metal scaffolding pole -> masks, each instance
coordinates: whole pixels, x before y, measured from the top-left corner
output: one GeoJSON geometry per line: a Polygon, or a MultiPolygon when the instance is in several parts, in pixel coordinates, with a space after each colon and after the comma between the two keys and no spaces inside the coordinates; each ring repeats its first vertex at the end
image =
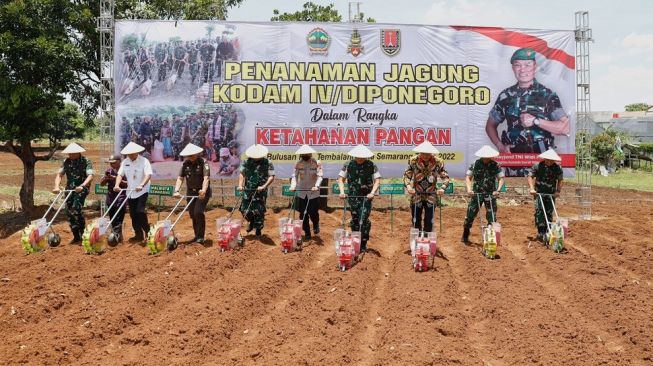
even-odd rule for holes
{"type": "Polygon", "coordinates": [[[592,120],[590,99],[590,42],[593,42],[592,35],[592,31],[589,25],[589,11],[577,11],[575,14],[576,62],[577,98],[576,155],[576,174],[579,187],[578,192],[580,209],[579,216],[580,220],[587,220],[591,219],[592,210],[591,209],[592,202],[591,193],[591,176],[592,172],[591,161],[591,126],[592,120]]]}
{"type": "Polygon", "coordinates": [[[114,142],[115,130],[114,113],[115,109],[114,98],[114,78],[113,74],[114,68],[113,52],[114,36],[114,11],[115,7],[114,0],[99,0],[100,11],[100,15],[97,19],[97,29],[100,35],[100,76],[101,80],[100,91],[100,102],[99,125],[101,144],[101,150],[107,155],[114,152],[114,142]]]}
{"type": "Polygon", "coordinates": [[[363,22],[361,13],[360,12],[360,8],[361,2],[349,2],[349,22],[363,22]]]}

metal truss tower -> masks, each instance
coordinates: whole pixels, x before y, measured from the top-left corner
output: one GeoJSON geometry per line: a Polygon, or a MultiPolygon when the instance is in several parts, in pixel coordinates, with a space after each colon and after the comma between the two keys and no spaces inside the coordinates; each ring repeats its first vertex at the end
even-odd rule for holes
{"type": "Polygon", "coordinates": [[[348,21],[351,22],[363,22],[362,16],[360,12],[360,8],[361,2],[349,2],[349,17],[348,21]]]}
{"type": "Polygon", "coordinates": [[[114,142],[115,130],[114,113],[115,109],[114,96],[114,55],[113,51],[114,41],[114,13],[115,5],[114,0],[99,0],[100,14],[97,20],[97,29],[100,34],[100,98],[99,128],[101,143],[101,148],[104,153],[110,154],[114,152],[114,142]]]}
{"type": "Polygon", "coordinates": [[[577,181],[579,188],[579,198],[580,210],[579,217],[582,221],[591,219],[592,212],[591,208],[592,204],[591,189],[591,124],[592,120],[590,98],[590,42],[593,42],[592,35],[592,31],[589,25],[589,11],[576,11],[575,16],[576,63],[577,99],[576,156],[576,171],[577,181]]]}

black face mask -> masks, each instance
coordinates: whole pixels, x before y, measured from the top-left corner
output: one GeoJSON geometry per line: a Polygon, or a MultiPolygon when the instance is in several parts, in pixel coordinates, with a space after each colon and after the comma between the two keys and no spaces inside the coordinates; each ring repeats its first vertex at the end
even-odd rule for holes
{"type": "Polygon", "coordinates": [[[302,158],[301,159],[305,161],[307,161],[311,159],[311,156],[304,155],[300,157],[302,158]]]}

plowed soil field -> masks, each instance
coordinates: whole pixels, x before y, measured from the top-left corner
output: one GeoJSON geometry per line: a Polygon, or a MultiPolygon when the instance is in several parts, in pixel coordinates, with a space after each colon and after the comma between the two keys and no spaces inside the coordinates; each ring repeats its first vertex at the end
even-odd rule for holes
{"type": "MultiPolygon", "coordinates": [[[[533,208],[531,203],[499,207],[499,219],[504,229],[496,260],[481,256],[478,220],[473,227],[471,246],[459,243],[465,208],[445,207],[439,246],[441,253],[434,261],[434,269],[421,273],[413,272],[407,240],[411,220],[409,211],[395,211],[394,229],[390,224],[390,212],[373,211],[370,250],[359,263],[346,272],[337,271],[332,232],[341,225],[342,211],[321,212],[322,232],[298,252],[283,254],[279,246],[276,221],[289,211],[268,212],[263,238],[248,236],[242,250],[221,253],[215,241],[215,219],[227,215],[227,210],[217,208],[207,212],[207,238],[214,239],[203,246],[183,243],[176,251],[150,256],[142,245],[125,243],[100,255],[84,255],[81,247],[66,244],[72,238],[64,220],[54,226],[62,234],[62,246],[27,256],[20,246],[20,232],[0,241],[0,364],[238,365],[249,364],[272,365],[405,365],[653,365],[653,208],[653,194],[594,188],[593,220],[573,220],[579,211],[572,199],[560,201],[560,215],[572,218],[566,251],[558,255],[534,241],[533,208]]],[[[193,237],[190,221],[186,215],[175,230],[182,242],[193,237]]],[[[125,235],[131,236],[129,215],[125,219],[125,235]]],[[[150,212],[150,222],[156,221],[156,212],[150,212]]]]}
{"type": "MultiPolygon", "coordinates": [[[[499,208],[504,230],[498,259],[488,260],[479,253],[477,224],[469,247],[459,243],[464,208],[445,208],[444,230],[439,237],[441,256],[435,259],[435,269],[420,274],[412,271],[407,239],[411,216],[405,211],[397,213],[393,232],[389,226],[389,213],[374,212],[370,249],[361,262],[346,272],[338,272],[331,234],[340,224],[341,212],[322,213],[322,233],[299,252],[284,254],[279,249],[276,220],[287,212],[269,213],[263,239],[248,237],[242,250],[221,253],[216,246],[182,245],[178,250],[151,256],[143,246],[125,243],[99,256],[84,255],[80,247],[64,244],[71,238],[65,223],[57,224],[64,245],[39,254],[25,255],[19,244],[19,233],[0,241],[0,326],[3,340],[0,344],[0,358],[4,364],[265,364],[575,364],[643,365],[652,363],[653,333],[653,252],[650,202],[631,202],[626,206],[596,202],[593,221],[572,221],[566,253],[556,254],[528,238],[533,231],[531,205],[499,208]]],[[[187,216],[175,231],[182,241],[193,236],[187,216]]],[[[208,221],[224,216],[227,212],[218,208],[208,212],[208,221]]],[[[561,215],[574,216],[574,208],[561,206],[561,215]]],[[[215,237],[215,228],[210,224],[207,237],[215,237]]],[[[621,192],[601,190],[613,197],[621,192]]]]}

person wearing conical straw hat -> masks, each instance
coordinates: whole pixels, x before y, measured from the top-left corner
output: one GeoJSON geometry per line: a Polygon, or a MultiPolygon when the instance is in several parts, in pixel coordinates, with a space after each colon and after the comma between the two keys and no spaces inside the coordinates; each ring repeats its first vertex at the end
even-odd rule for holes
{"type": "Polygon", "coordinates": [[[371,222],[369,218],[372,206],[372,201],[379,188],[381,176],[376,165],[369,158],[373,157],[373,152],[363,145],[358,145],[347,153],[353,158],[345,163],[339,174],[338,182],[340,190],[340,198],[344,199],[348,198],[348,207],[351,213],[351,217],[350,226],[352,231],[361,231],[361,254],[366,251],[371,229],[371,222]],[[347,181],[349,190],[348,194],[345,193],[344,184],[345,179],[347,181]]]}
{"type": "Polygon", "coordinates": [[[150,227],[146,211],[146,205],[150,187],[150,181],[152,174],[152,169],[149,161],[141,155],[145,148],[131,141],[121,150],[121,154],[125,155],[129,158],[123,160],[119,169],[115,184],[114,191],[118,191],[123,178],[127,179],[129,193],[128,198],[129,210],[135,235],[128,240],[131,242],[141,242],[147,237],[150,227]]]}
{"type": "Polygon", "coordinates": [[[73,237],[70,244],[77,244],[81,243],[82,234],[85,228],[85,220],[82,213],[82,209],[86,198],[89,192],[89,188],[94,174],[91,161],[82,155],[86,150],[81,146],[72,141],[62,152],[68,155],[55,177],[53,193],[58,194],[62,188],[60,186],[62,177],[65,175],[67,180],[65,189],[74,191],[66,202],[66,208],[67,216],[73,237]]]}
{"type": "Polygon", "coordinates": [[[245,151],[247,158],[242,164],[240,170],[239,182],[237,189],[243,192],[243,198],[241,202],[240,210],[244,217],[249,223],[247,230],[248,233],[255,229],[256,231],[256,236],[261,236],[264,225],[264,221],[266,209],[267,189],[273,181],[275,176],[274,167],[271,161],[267,160],[268,149],[264,146],[260,144],[254,144],[245,151]]]}
{"type": "Polygon", "coordinates": [[[493,159],[500,155],[496,150],[487,145],[485,145],[474,154],[479,158],[468,169],[466,175],[466,185],[467,193],[470,198],[464,223],[463,234],[461,240],[464,243],[468,243],[471,226],[480,208],[479,204],[485,205],[487,222],[492,223],[495,221],[497,210],[496,198],[500,189],[504,183],[504,173],[499,163],[493,159]]]}
{"type": "Polygon", "coordinates": [[[449,176],[444,167],[444,161],[436,156],[440,152],[429,141],[425,141],[413,149],[417,154],[409,159],[407,169],[405,170],[403,179],[408,193],[411,195],[411,211],[413,226],[418,229],[430,233],[433,229],[433,221],[434,211],[438,201],[437,195],[444,195],[444,190],[449,184],[449,176]],[[438,177],[442,180],[442,188],[438,189],[437,184],[438,177]]]}
{"type": "Polygon", "coordinates": [[[321,163],[312,156],[316,151],[308,145],[303,145],[294,153],[300,157],[299,161],[295,164],[291,180],[290,190],[294,192],[297,190],[294,207],[299,213],[299,217],[303,222],[303,228],[306,240],[310,239],[311,235],[309,218],[313,225],[313,233],[317,235],[320,231],[319,224],[319,216],[317,199],[320,195],[319,188],[323,178],[323,171],[321,163]],[[308,214],[308,218],[304,218],[304,212],[308,214]]]}
{"type": "Polygon", "coordinates": [[[537,236],[538,240],[543,240],[548,228],[544,213],[546,213],[547,218],[551,219],[555,198],[559,197],[563,182],[563,172],[561,166],[556,163],[561,161],[560,156],[552,149],[550,149],[539,155],[539,158],[544,159],[540,162],[535,164],[531,169],[528,176],[528,182],[530,189],[530,193],[535,197],[535,223],[538,232],[537,236]],[[537,194],[544,194],[548,196],[543,196],[541,202],[537,194]],[[544,203],[544,207],[542,207],[542,200],[544,203]]]}
{"type": "Polygon", "coordinates": [[[201,157],[204,151],[202,148],[189,142],[180,153],[180,156],[185,158],[177,178],[173,196],[177,198],[181,197],[179,191],[184,180],[186,180],[186,196],[197,196],[197,198],[192,200],[187,198],[190,203],[188,210],[190,216],[193,224],[194,236],[191,242],[196,242],[200,244],[204,244],[205,226],[205,216],[204,212],[207,204],[211,196],[210,179],[210,169],[208,161],[201,157]]]}

